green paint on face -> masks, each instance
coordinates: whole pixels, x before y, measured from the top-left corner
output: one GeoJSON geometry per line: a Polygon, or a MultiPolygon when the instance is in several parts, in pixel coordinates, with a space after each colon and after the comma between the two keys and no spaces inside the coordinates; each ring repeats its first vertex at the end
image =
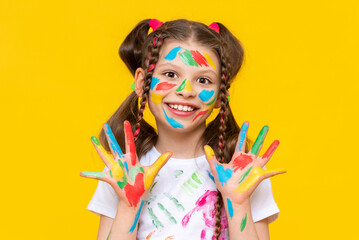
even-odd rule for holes
{"type": "Polygon", "coordinates": [[[152,222],[153,224],[157,229],[161,227],[162,228],[164,227],[163,224],[162,224],[154,213],[152,209],[153,208],[148,208],[149,213],[152,219],[152,222]]]}
{"type": "Polygon", "coordinates": [[[157,203],[158,207],[166,214],[169,219],[171,223],[176,224],[177,224],[177,221],[176,220],[172,215],[161,203],[157,203]]]}
{"type": "Polygon", "coordinates": [[[255,155],[257,155],[259,150],[263,143],[265,137],[268,130],[268,126],[264,126],[260,132],[254,144],[253,144],[252,148],[250,152],[255,155]]]}
{"type": "Polygon", "coordinates": [[[100,146],[101,145],[98,139],[96,138],[98,137],[92,136],[91,139],[97,146],[100,146]]]}
{"type": "Polygon", "coordinates": [[[193,173],[192,175],[192,179],[196,182],[200,184],[202,184],[202,182],[201,182],[196,174],[197,173],[193,173]]]}
{"type": "Polygon", "coordinates": [[[253,166],[251,166],[245,173],[241,175],[240,180],[238,184],[240,184],[246,177],[250,172],[252,170],[253,166]]]}
{"type": "Polygon", "coordinates": [[[164,193],[164,195],[172,201],[175,205],[179,211],[183,211],[185,210],[183,206],[183,205],[180,204],[179,201],[170,194],[168,193],[164,193]]]}
{"type": "Polygon", "coordinates": [[[176,90],[176,92],[182,91],[184,89],[187,79],[185,79],[176,90]]]}
{"type": "Polygon", "coordinates": [[[135,167],[131,167],[130,173],[130,177],[132,182],[134,181],[136,176],[139,171],[139,166],[136,165],[135,167]]]}
{"type": "Polygon", "coordinates": [[[197,67],[199,66],[198,64],[193,58],[192,54],[189,50],[185,49],[183,52],[179,52],[178,54],[185,65],[191,66],[195,66],[197,67]]]}
{"type": "Polygon", "coordinates": [[[241,221],[240,229],[242,233],[246,225],[247,219],[247,214],[246,212],[245,216],[241,221]]]}
{"type": "Polygon", "coordinates": [[[103,179],[104,178],[106,177],[106,174],[102,172],[90,172],[84,171],[81,173],[85,176],[92,176],[103,179]]]}
{"type": "Polygon", "coordinates": [[[212,100],[213,101],[211,101],[205,105],[209,106],[212,105],[217,98],[217,92],[216,92],[212,100]]]}

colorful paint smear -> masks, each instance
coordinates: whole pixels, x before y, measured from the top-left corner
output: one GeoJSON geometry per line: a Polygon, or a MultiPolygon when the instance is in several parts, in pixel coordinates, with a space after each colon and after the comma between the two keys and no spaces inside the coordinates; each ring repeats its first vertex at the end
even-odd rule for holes
{"type": "Polygon", "coordinates": [[[152,77],[150,85],[150,89],[153,90],[154,88],[160,80],[159,78],[153,77],[152,77]]]}
{"type": "Polygon", "coordinates": [[[224,183],[227,184],[227,182],[231,177],[233,173],[233,170],[229,168],[228,167],[225,171],[224,166],[217,163],[215,163],[215,167],[217,172],[218,178],[222,185],[222,187],[224,183]]]}
{"type": "Polygon", "coordinates": [[[247,219],[247,212],[241,221],[240,228],[240,229],[242,233],[245,227],[246,227],[247,219]]]}
{"type": "Polygon", "coordinates": [[[241,184],[243,180],[247,177],[251,170],[252,170],[253,166],[252,166],[243,174],[242,174],[238,183],[239,184],[241,184]]]}
{"type": "Polygon", "coordinates": [[[183,174],[183,170],[176,170],[174,173],[175,178],[177,178],[181,175],[183,174]]]}
{"type": "Polygon", "coordinates": [[[156,91],[168,90],[176,86],[177,86],[177,84],[165,82],[162,82],[158,84],[156,88],[156,91]]]}
{"type": "Polygon", "coordinates": [[[214,177],[211,173],[211,172],[207,170],[208,175],[213,182],[215,183],[215,181],[214,177]]]}
{"type": "Polygon", "coordinates": [[[127,183],[124,187],[124,189],[126,197],[127,198],[130,205],[131,206],[137,207],[137,205],[141,197],[145,191],[143,180],[143,173],[138,173],[135,179],[134,184],[134,185],[129,184],[131,183],[127,183]]]}
{"type": "Polygon", "coordinates": [[[164,227],[160,220],[158,218],[153,212],[152,208],[148,208],[149,213],[152,219],[152,222],[153,224],[157,229],[162,228],[164,227]]]}
{"type": "Polygon", "coordinates": [[[182,204],[179,203],[178,199],[177,199],[174,197],[169,193],[164,193],[164,194],[167,198],[171,200],[172,204],[173,202],[176,207],[178,209],[176,210],[183,211],[185,210],[182,204]]]}
{"type": "Polygon", "coordinates": [[[209,110],[203,110],[205,111],[200,111],[195,117],[192,121],[192,122],[196,120],[199,116],[206,114],[209,110]]]}
{"type": "Polygon", "coordinates": [[[174,235],[170,236],[169,236],[164,239],[166,240],[170,240],[174,239],[174,235]]]}
{"type": "Polygon", "coordinates": [[[129,122],[125,120],[124,124],[124,128],[126,140],[126,151],[129,151],[125,153],[130,156],[132,166],[136,165],[137,160],[136,149],[134,140],[131,126],[129,122]]]}
{"type": "Polygon", "coordinates": [[[135,179],[135,177],[139,171],[139,166],[138,165],[134,167],[131,167],[130,174],[131,181],[134,181],[135,179]]]}
{"type": "Polygon", "coordinates": [[[114,136],[110,127],[106,122],[104,125],[105,134],[106,133],[107,135],[109,140],[109,144],[112,150],[117,154],[119,158],[123,158],[124,157],[123,153],[114,136]]]}
{"type": "Polygon", "coordinates": [[[192,174],[191,178],[190,178],[183,183],[182,188],[187,194],[191,195],[193,193],[193,189],[198,189],[199,186],[197,186],[202,184],[201,180],[204,181],[204,176],[202,175],[197,171],[196,172],[192,174]]]}
{"type": "Polygon", "coordinates": [[[264,126],[261,130],[256,140],[255,141],[255,142],[252,147],[250,152],[255,155],[257,155],[264,141],[264,139],[268,131],[268,126],[264,126]]]}
{"type": "Polygon", "coordinates": [[[157,94],[153,92],[151,94],[151,100],[156,104],[157,104],[161,103],[162,99],[162,95],[161,94],[157,94]]]}
{"type": "Polygon", "coordinates": [[[179,92],[183,90],[184,91],[192,91],[192,87],[190,83],[187,79],[185,79],[176,90],[176,92],[179,92]]]}
{"type": "Polygon", "coordinates": [[[214,151],[213,150],[209,145],[205,145],[204,148],[207,159],[211,159],[214,155],[214,151]]]}
{"type": "Polygon", "coordinates": [[[127,174],[129,174],[129,170],[128,165],[126,160],[124,163],[124,166],[126,170],[127,174]]]}
{"type": "Polygon", "coordinates": [[[213,61],[209,55],[210,54],[204,53],[204,55],[207,61],[211,67],[213,67],[214,70],[216,70],[216,69],[215,65],[213,61]]]}
{"type": "Polygon", "coordinates": [[[138,220],[143,206],[144,202],[142,199],[140,207],[137,212],[135,216],[135,218],[133,224],[130,229],[130,230],[128,231],[132,233],[135,229],[137,226],[138,220]]]}
{"type": "Polygon", "coordinates": [[[180,57],[183,63],[188,66],[193,66],[198,67],[199,65],[193,58],[193,56],[191,52],[189,50],[185,49],[181,52],[178,52],[178,54],[180,57]]]}
{"type": "Polygon", "coordinates": [[[203,90],[198,94],[200,95],[198,95],[200,99],[204,102],[206,102],[211,99],[214,94],[214,90],[203,90]]]}
{"type": "Polygon", "coordinates": [[[217,92],[216,92],[214,97],[213,98],[210,102],[205,105],[208,106],[212,105],[217,98],[217,92]]]}
{"type": "Polygon", "coordinates": [[[144,184],[146,189],[149,189],[153,181],[159,170],[164,164],[172,155],[172,153],[170,152],[165,152],[159,157],[151,167],[146,169],[145,173],[145,177],[144,184]]]}
{"type": "Polygon", "coordinates": [[[196,63],[200,66],[204,66],[207,67],[209,66],[207,60],[200,52],[196,50],[196,51],[191,50],[190,52],[192,53],[192,57],[196,63]]]}
{"type": "Polygon", "coordinates": [[[241,127],[239,138],[239,139],[238,147],[237,148],[239,152],[242,151],[242,148],[245,141],[248,128],[248,122],[244,122],[241,127]]]}
{"type": "Polygon", "coordinates": [[[174,48],[165,56],[165,60],[167,60],[171,61],[175,59],[179,50],[181,50],[181,47],[179,46],[174,48]]]}
{"type": "Polygon", "coordinates": [[[268,158],[270,158],[273,153],[278,146],[279,145],[279,141],[277,140],[275,140],[270,146],[265,153],[261,158],[263,159],[268,158]]]}
{"type": "Polygon", "coordinates": [[[228,197],[227,200],[228,211],[231,219],[232,219],[233,215],[233,206],[231,201],[228,197]]]}
{"type": "Polygon", "coordinates": [[[165,117],[168,123],[174,128],[182,128],[183,130],[184,126],[182,124],[172,118],[169,118],[166,113],[163,107],[163,111],[165,115],[165,117]]]}
{"type": "Polygon", "coordinates": [[[102,179],[106,177],[107,175],[105,173],[101,172],[93,172],[83,171],[81,172],[82,176],[91,176],[96,177],[102,179]]]}
{"type": "Polygon", "coordinates": [[[170,222],[174,224],[177,224],[177,221],[176,220],[172,215],[161,203],[157,203],[158,207],[162,210],[169,219],[170,222]]]}
{"type": "Polygon", "coordinates": [[[240,155],[236,157],[233,161],[233,168],[235,173],[239,168],[239,170],[243,170],[248,164],[252,163],[254,159],[253,158],[252,156],[241,153],[240,154],[240,155]]]}
{"type": "Polygon", "coordinates": [[[152,235],[157,231],[155,229],[154,231],[150,233],[146,236],[146,240],[150,239],[152,235]]]}

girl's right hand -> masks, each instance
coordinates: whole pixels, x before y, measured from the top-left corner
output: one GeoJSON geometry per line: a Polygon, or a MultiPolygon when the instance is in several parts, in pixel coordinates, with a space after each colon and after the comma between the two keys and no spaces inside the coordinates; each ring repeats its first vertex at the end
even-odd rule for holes
{"type": "Polygon", "coordinates": [[[109,183],[113,188],[119,197],[120,201],[124,201],[129,207],[137,207],[138,203],[144,200],[152,184],[154,179],[159,171],[173,154],[170,152],[166,152],[159,157],[153,165],[149,166],[142,166],[139,161],[136,152],[136,150],[130,123],[127,121],[124,122],[126,146],[126,153],[123,154],[108,124],[103,125],[112,154],[108,153],[101,145],[96,137],[91,138],[92,143],[109,170],[105,172],[81,172],[79,176],[96,179],[109,183]]]}

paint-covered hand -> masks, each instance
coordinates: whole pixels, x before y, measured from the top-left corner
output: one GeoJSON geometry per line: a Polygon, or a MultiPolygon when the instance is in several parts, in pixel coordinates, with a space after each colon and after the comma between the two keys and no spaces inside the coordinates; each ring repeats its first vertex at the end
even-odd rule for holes
{"type": "Polygon", "coordinates": [[[126,153],[123,154],[108,124],[103,125],[112,154],[108,153],[101,145],[96,137],[92,137],[91,140],[101,158],[109,170],[105,172],[81,172],[81,176],[100,180],[109,183],[113,188],[119,197],[121,201],[125,201],[130,207],[137,207],[138,203],[144,200],[158,172],[171,156],[172,152],[166,152],[159,157],[153,165],[149,166],[141,166],[136,153],[135,144],[130,123],[125,120],[124,125],[126,145],[126,153]]]}
{"type": "Polygon", "coordinates": [[[228,164],[222,164],[218,162],[212,148],[206,144],[205,148],[205,154],[215,180],[217,188],[221,192],[224,199],[227,198],[234,202],[239,204],[250,197],[250,196],[262,180],[286,172],[286,169],[264,170],[261,168],[268,162],[279,144],[279,140],[275,140],[264,154],[260,157],[258,157],[266,135],[268,131],[268,126],[263,127],[251,149],[247,154],[245,151],[246,138],[249,122],[244,122],[241,129],[235,151],[231,160],[228,164]]]}

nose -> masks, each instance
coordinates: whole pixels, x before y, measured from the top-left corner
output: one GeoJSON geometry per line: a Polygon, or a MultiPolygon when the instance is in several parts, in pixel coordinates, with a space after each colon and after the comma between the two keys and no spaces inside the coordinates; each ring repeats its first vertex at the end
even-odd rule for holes
{"type": "Polygon", "coordinates": [[[194,97],[196,94],[191,85],[189,80],[185,79],[176,90],[176,93],[179,95],[181,95],[186,98],[190,97],[194,97]]]}

